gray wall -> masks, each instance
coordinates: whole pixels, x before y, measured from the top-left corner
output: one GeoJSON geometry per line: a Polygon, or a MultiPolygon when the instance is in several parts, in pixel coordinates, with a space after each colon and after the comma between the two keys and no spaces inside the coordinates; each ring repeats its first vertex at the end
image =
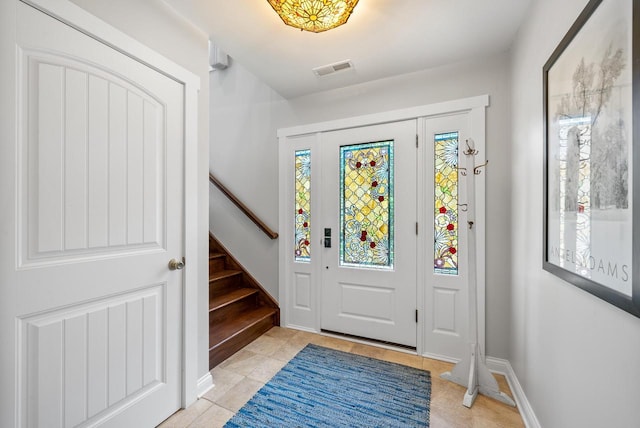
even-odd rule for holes
{"type": "MultiPolygon", "coordinates": [[[[506,53],[485,59],[404,75],[340,89],[323,92],[291,100],[285,100],[236,62],[226,71],[212,73],[211,88],[211,169],[274,228],[278,223],[278,151],[276,133],[278,128],[336,119],[486,94],[490,95],[490,106],[487,111],[487,155],[491,162],[487,175],[487,205],[489,209],[487,232],[487,354],[504,359],[508,356],[510,290],[509,286],[510,260],[508,231],[510,226],[509,105],[509,62],[506,53]]],[[[210,208],[212,229],[274,297],[278,297],[278,266],[277,243],[271,243],[221,197],[212,190],[210,208]]]]}
{"type": "Polygon", "coordinates": [[[198,273],[199,305],[198,310],[199,314],[198,323],[202,327],[198,332],[198,373],[201,377],[208,372],[208,214],[208,162],[209,142],[208,103],[209,99],[208,72],[208,36],[178,15],[161,0],[112,0],[106,1],[84,0],[70,0],[84,9],[145,45],[200,77],[200,90],[198,102],[199,117],[198,140],[198,151],[202,154],[198,164],[199,185],[198,190],[198,221],[199,239],[198,243],[200,258],[199,263],[200,269],[198,273]]]}
{"type": "MultiPolygon", "coordinates": [[[[240,64],[232,60],[229,69],[210,72],[211,97],[210,102],[210,117],[211,135],[210,166],[211,172],[263,221],[274,231],[278,231],[278,150],[276,132],[287,112],[287,103],[282,97],[248,71],[240,64]]],[[[278,240],[271,240],[212,185],[210,191],[210,226],[213,233],[248,270],[274,298],[278,299],[278,240]]]]}
{"type": "MultiPolygon", "coordinates": [[[[638,385],[640,381],[640,320],[541,270],[542,205],[542,65],[584,6],[587,0],[535,0],[510,54],[401,76],[287,101],[237,63],[225,72],[206,73],[206,36],[175,15],[161,0],[96,2],[92,0],[73,0],[77,4],[188,69],[201,76],[199,150],[202,155],[198,169],[203,184],[199,191],[203,278],[206,278],[206,243],[208,187],[206,176],[209,160],[213,171],[275,230],[278,224],[277,157],[276,129],[284,127],[425,104],[489,93],[492,102],[487,112],[487,157],[492,161],[487,172],[487,354],[509,359],[543,427],[639,426],[640,413],[638,385]],[[211,123],[211,142],[209,138],[209,119],[211,123]]],[[[277,243],[269,240],[212,189],[210,217],[212,229],[277,299],[278,279],[277,243]]],[[[200,373],[207,372],[207,331],[200,331],[200,373]]],[[[200,325],[207,326],[205,309],[200,316],[200,325]]],[[[203,302],[207,291],[203,280],[203,302]]]]}
{"type": "Polygon", "coordinates": [[[640,320],[542,270],[542,174],[543,170],[542,67],[587,2],[583,0],[538,0],[533,3],[513,47],[511,72],[512,80],[512,225],[511,242],[506,245],[513,252],[511,311],[512,326],[509,359],[542,426],[548,428],[583,427],[640,427],[640,393],[638,389],[640,382],[640,320]]]}

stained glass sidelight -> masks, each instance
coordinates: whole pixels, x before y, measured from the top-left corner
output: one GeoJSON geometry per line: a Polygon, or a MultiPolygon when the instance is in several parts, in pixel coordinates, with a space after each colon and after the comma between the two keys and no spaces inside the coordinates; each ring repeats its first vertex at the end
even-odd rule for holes
{"type": "Polygon", "coordinates": [[[394,225],[393,140],[340,147],[340,154],[340,265],[386,268],[393,268],[394,248],[394,225]]]}
{"type": "Polygon", "coordinates": [[[458,275],[458,269],[458,136],[458,132],[436,134],[434,140],[435,164],[434,171],[435,206],[434,219],[434,273],[441,274],[458,275]]]}
{"type": "Polygon", "coordinates": [[[311,174],[311,150],[295,151],[295,241],[294,245],[295,249],[295,261],[302,262],[310,262],[310,224],[311,174]]]}

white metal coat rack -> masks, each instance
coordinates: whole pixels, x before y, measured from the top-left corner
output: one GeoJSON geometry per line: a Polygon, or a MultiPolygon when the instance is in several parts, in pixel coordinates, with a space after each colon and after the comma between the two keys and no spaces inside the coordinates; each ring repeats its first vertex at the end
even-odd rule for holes
{"type": "Polygon", "coordinates": [[[460,175],[467,177],[468,193],[468,200],[466,205],[468,228],[468,255],[469,291],[468,295],[469,301],[469,330],[470,352],[449,372],[442,373],[441,377],[467,388],[462,404],[469,408],[473,405],[478,393],[488,396],[511,406],[515,407],[515,403],[510,397],[499,390],[498,384],[486,365],[484,356],[478,342],[477,277],[477,251],[476,232],[474,228],[475,214],[475,176],[481,174],[482,168],[487,166],[488,160],[483,164],[475,165],[475,158],[478,152],[472,139],[466,139],[467,148],[463,153],[466,157],[466,168],[460,168],[460,175]]]}

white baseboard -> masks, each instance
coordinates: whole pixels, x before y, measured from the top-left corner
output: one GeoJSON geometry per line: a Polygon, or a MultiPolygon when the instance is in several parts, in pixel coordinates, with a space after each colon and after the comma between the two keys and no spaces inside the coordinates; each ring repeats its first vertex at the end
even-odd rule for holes
{"type": "Polygon", "coordinates": [[[486,357],[486,365],[492,372],[504,375],[508,383],[521,416],[527,428],[541,428],[540,424],[533,410],[511,365],[508,360],[491,357],[486,357]]]}
{"type": "Polygon", "coordinates": [[[208,372],[198,380],[197,385],[197,397],[200,398],[211,389],[214,387],[213,378],[210,372],[208,372]]]}
{"type": "Polygon", "coordinates": [[[485,362],[490,371],[496,373],[503,375],[508,379],[508,375],[510,364],[507,360],[502,359],[493,357],[486,357],[485,362]]]}
{"type": "Polygon", "coordinates": [[[432,359],[440,361],[456,364],[461,360],[459,359],[450,357],[439,354],[438,354],[426,352],[421,354],[421,356],[432,359]]]}
{"type": "Polygon", "coordinates": [[[309,327],[303,326],[299,326],[294,324],[290,324],[284,325],[281,324],[281,328],[282,327],[290,329],[298,330],[311,333],[317,333],[319,332],[314,329],[309,327]]]}

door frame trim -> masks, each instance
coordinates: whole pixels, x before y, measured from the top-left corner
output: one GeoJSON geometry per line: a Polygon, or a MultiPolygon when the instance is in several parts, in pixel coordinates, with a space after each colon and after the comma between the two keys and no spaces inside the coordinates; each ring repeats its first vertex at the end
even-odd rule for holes
{"type": "MultiPolygon", "coordinates": [[[[401,109],[334,120],[278,129],[277,133],[278,139],[301,135],[328,131],[332,131],[387,123],[441,115],[466,112],[478,109],[483,109],[489,106],[489,96],[485,95],[472,97],[401,109]]],[[[284,142],[280,139],[280,143],[284,142]]]]}
{"type": "MultiPolygon", "coordinates": [[[[316,312],[313,317],[315,325],[304,325],[292,321],[290,314],[292,302],[291,288],[293,283],[293,262],[290,256],[293,252],[293,240],[288,237],[292,230],[293,218],[288,209],[290,200],[290,147],[292,140],[305,136],[317,146],[317,137],[320,133],[408,120],[456,114],[469,114],[470,122],[470,132],[473,132],[476,147],[484,152],[486,136],[486,109],[489,105],[489,94],[472,97],[366,115],[283,128],[277,131],[279,146],[279,199],[280,203],[279,228],[281,235],[279,242],[279,296],[281,311],[281,322],[283,326],[316,332],[320,332],[320,312],[317,304],[309,309],[316,312]]],[[[485,267],[486,261],[484,252],[478,252],[477,259],[478,325],[478,343],[485,351],[485,311],[486,301],[485,267]]],[[[479,243],[484,244],[485,240],[486,209],[485,198],[485,184],[483,180],[476,185],[476,193],[483,196],[477,198],[477,234],[479,243]]],[[[419,322],[417,328],[417,353],[421,355],[425,354],[424,333],[424,322],[419,322]]],[[[425,299],[423,287],[417,286],[418,313],[425,314],[425,299]]],[[[320,297],[319,282],[311,278],[311,295],[319,302],[320,297]]],[[[317,256],[312,263],[312,273],[320,268],[317,256]]],[[[312,179],[320,181],[321,177],[312,169],[312,179]]],[[[318,242],[319,230],[312,237],[311,242],[318,242]]],[[[457,360],[443,354],[439,359],[457,360]]],[[[418,269],[418,285],[424,279],[420,274],[418,269]]],[[[312,205],[317,197],[312,195],[312,205]]]]}
{"type": "Polygon", "coordinates": [[[198,94],[200,87],[200,78],[194,74],[81,8],[67,0],[17,0],[35,8],[65,24],[162,74],[183,85],[184,89],[184,225],[184,257],[189,263],[189,267],[183,271],[182,340],[182,349],[181,386],[182,406],[186,407],[197,399],[198,386],[198,311],[192,309],[198,307],[198,234],[198,140],[198,94]]]}

